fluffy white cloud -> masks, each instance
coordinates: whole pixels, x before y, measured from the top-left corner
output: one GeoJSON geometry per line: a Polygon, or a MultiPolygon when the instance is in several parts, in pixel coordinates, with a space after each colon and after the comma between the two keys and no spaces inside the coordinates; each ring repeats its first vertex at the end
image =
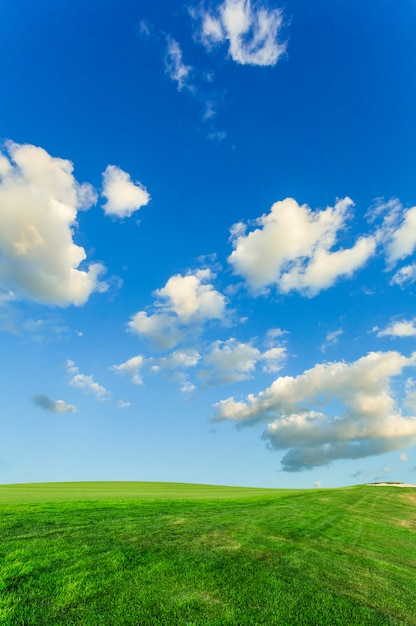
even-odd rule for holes
{"type": "Polygon", "coordinates": [[[129,328],[137,333],[150,339],[156,348],[166,350],[174,347],[191,328],[195,329],[208,320],[220,320],[224,318],[226,301],[224,296],[219,292],[208,282],[215,277],[209,269],[192,272],[184,275],[174,275],[169,279],[164,287],[156,291],[155,295],[158,299],[155,304],[157,311],[149,316],[145,311],[140,311],[134,315],[129,323],[129,328]]]}
{"type": "MultiPolygon", "coordinates": [[[[111,369],[117,373],[127,376],[135,384],[143,384],[141,373],[146,366],[152,372],[174,371],[181,370],[196,366],[200,359],[199,353],[195,350],[178,350],[166,356],[157,358],[153,357],[146,358],[140,354],[119,365],[114,365],[111,369]]],[[[183,383],[183,378],[181,375],[181,383],[183,383]]]]}
{"type": "Polygon", "coordinates": [[[379,337],[386,336],[403,337],[407,337],[416,336],[416,332],[415,319],[408,321],[405,320],[392,323],[383,330],[378,332],[377,335],[379,337]]]}
{"type": "Polygon", "coordinates": [[[277,378],[270,387],[256,396],[252,394],[248,396],[246,401],[237,401],[231,397],[216,404],[216,420],[228,420],[243,424],[269,423],[263,436],[270,447],[279,450],[288,450],[281,461],[285,471],[296,471],[326,464],[337,459],[355,459],[380,454],[401,448],[416,441],[416,417],[405,417],[397,406],[390,389],[390,379],[401,374],[404,368],[416,365],[416,352],[409,359],[395,351],[387,352],[374,352],[350,364],[339,362],[318,364],[297,377],[286,376],[277,378]]]}
{"type": "Polygon", "coordinates": [[[181,91],[185,86],[189,78],[192,71],[192,67],[185,65],[183,61],[181,48],[178,42],[174,39],[168,36],[167,38],[167,46],[165,60],[165,66],[166,72],[173,81],[177,83],[178,90],[181,91]]]}
{"type": "Polygon", "coordinates": [[[92,292],[105,290],[106,286],[97,279],[104,268],[99,264],[91,264],[87,270],[78,269],[86,257],[85,250],[73,242],[73,230],[76,225],[77,211],[87,208],[96,202],[96,194],[89,184],[80,185],[73,176],[73,166],[70,161],[50,156],[44,149],[31,145],[20,145],[7,141],[0,162],[0,289],[14,291],[21,296],[46,304],[65,306],[72,304],[81,305],[87,301],[92,292]]]}
{"type": "Polygon", "coordinates": [[[113,165],[108,165],[103,174],[103,187],[102,194],[107,200],[103,207],[105,214],[116,216],[121,218],[130,216],[143,206],[147,205],[150,199],[149,193],[139,182],[133,183],[128,173],[113,165]]]}
{"type": "Polygon", "coordinates": [[[286,49],[286,44],[279,42],[283,21],[281,9],[269,9],[259,4],[252,5],[251,0],[224,0],[215,13],[203,12],[199,15],[202,22],[200,37],[203,43],[209,48],[213,45],[228,42],[230,56],[236,62],[243,65],[264,66],[274,66],[286,49]]]}
{"type": "Polygon", "coordinates": [[[311,295],[329,287],[341,276],[349,276],[366,262],[375,251],[376,245],[375,238],[370,236],[359,238],[352,248],[331,251],[337,240],[338,232],[343,228],[351,212],[352,200],[347,197],[337,202],[334,207],[329,207],[320,211],[313,211],[306,205],[299,205],[294,199],[288,198],[273,205],[269,214],[263,215],[255,221],[258,228],[246,234],[244,227],[241,223],[232,226],[231,233],[234,250],[228,259],[236,273],[244,277],[250,287],[255,290],[262,290],[275,283],[282,293],[296,290],[311,295]]]}
{"type": "Polygon", "coordinates": [[[77,410],[76,406],[72,404],[68,404],[62,400],[53,400],[44,394],[33,395],[32,399],[33,403],[41,408],[58,414],[63,413],[72,412],[76,412],[77,410]]]}
{"type": "Polygon", "coordinates": [[[286,357],[286,349],[283,347],[275,347],[262,352],[250,343],[238,342],[235,338],[231,338],[225,341],[216,341],[212,343],[209,350],[203,360],[203,368],[199,374],[200,378],[212,384],[228,384],[251,378],[255,370],[258,363],[263,363],[263,371],[269,372],[276,371],[281,368],[286,357]]]}
{"type": "Polygon", "coordinates": [[[79,372],[79,370],[72,360],[67,360],[67,370],[71,377],[69,381],[70,385],[77,388],[83,389],[96,395],[98,399],[103,400],[109,397],[109,392],[101,385],[97,383],[94,379],[92,375],[85,375],[79,372]]]}

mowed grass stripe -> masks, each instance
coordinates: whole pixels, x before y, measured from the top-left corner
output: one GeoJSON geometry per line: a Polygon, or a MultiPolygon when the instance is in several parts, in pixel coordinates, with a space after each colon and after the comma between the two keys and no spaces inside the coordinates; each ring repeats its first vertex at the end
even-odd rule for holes
{"type": "Polygon", "coordinates": [[[31,486],[28,500],[0,504],[0,624],[101,626],[118,624],[139,626],[248,625],[300,624],[307,625],[416,624],[416,540],[415,490],[407,489],[360,487],[333,490],[287,491],[264,490],[244,496],[232,488],[228,498],[221,487],[172,485],[173,495],[169,497],[170,484],[141,484],[146,495],[140,498],[138,484],[134,485],[135,498],[109,502],[109,492],[130,493],[131,483],[90,485],[78,485],[80,498],[76,498],[76,485],[68,488],[66,500],[54,501],[60,485],[49,486],[53,499],[35,502],[36,485],[31,486]],[[86,491],[95,498],[85,499],[86,491]]]}

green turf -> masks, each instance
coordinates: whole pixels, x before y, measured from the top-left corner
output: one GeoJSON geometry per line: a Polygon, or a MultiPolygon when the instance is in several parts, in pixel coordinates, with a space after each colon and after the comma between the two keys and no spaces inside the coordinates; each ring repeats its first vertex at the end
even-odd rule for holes
{"type": "Polygon", "coordinates": [[[258,490],[192,485],[137,483],[53,483],[40,485],[0,486],[0,624],[14,625],[151,626],[238,626],[286,624],[291,625],[391,625],[416,624],[416,490],[391,487],[360,487],[332,490],[258,490]]]}

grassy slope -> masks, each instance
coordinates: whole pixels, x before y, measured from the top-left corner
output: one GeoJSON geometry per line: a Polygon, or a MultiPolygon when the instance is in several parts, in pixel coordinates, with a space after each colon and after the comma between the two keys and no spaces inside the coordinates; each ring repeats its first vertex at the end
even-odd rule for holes
{"type": "Polygon", "coordinates": [[[258,490],[170,484],[111,483],[67,484],[0,486],[0,624],[105,626],[109,625],[160,626],[204,625],[232,626],[287,624],[311,625],[416,624],[416,514],[416,490],[387,487],[362,487],[334,490],[291,491],[287,490],[258,490]]]}

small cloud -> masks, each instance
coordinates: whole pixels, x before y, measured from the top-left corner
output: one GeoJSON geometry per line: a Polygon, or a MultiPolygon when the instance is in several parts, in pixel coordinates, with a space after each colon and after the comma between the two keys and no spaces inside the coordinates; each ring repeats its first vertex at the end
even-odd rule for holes
{"type": "Polygon", "coordinates": [[[314,487],[317,488],[321,488],[321,482],[319,481],[315,481],[314,483],[314,487]]]}
{"type": "Polygon", "coordinates": [[[415,327],[416,318],[408,321],[405,320],[394,322],[387,327],[383,330],[377,333],[377,337],[389,336],[394,337],[409,337],[416,336],[416,325],[415,327]]]}
{"type": "Polygon", "coordinates": [[[390,281],[390,285],[397,285],[403,288],[405,284],[410,283],[414,283],[416,280],[416,263],[414,263],[403,267],[396,272],[390,281]]]}
{"type": "Polygon", "coordinates": [[[125,362],[121,364],[112,366],[111,369],[117,373],[125,375],[130,378],[133,383],[137,385],[142,384],[142,379],[140,373],[142,367],[143,367],[145,360],[142,355],[138,355],[131,358],[125,362]]]}
{"type": "Polygon", "coordinates": [[[113,165],[108,165],[103,174],[103,187],[102,194],[107,200],[103,207],[106,215],[111,215],[121,218],[126,217],[130,217],[133,213],[149,203],[150,199],[150,195],[142,184],[138,182],[133,183],[128,173],[113,165]]]}
{"type": "Polygon", "coordinates": [[[399,456],[399,460],[402,462],[407,462],[408,460],[407,454],[404,452],[402,452],[399,456]]]}
{"type": "Polygon", "coordinates": [[[339,330],[331,331],[326,333],[325,342],[323,343],[321,347],[321,351],[324,352],[328,347],[338,343],[339,339],[339,338],[343,333],[343,329],[337,329],[339,330]]]}
{"type": "Polygon", "coordinates": [[[201,26],[198,37],[208,50],[220,44],[227,43],[230,57],[237,63],[242,65],[263,66],[274,66],[286,50],[286,44],[280,41],[283,24],[283,15],[281,9],[269,9],[264,5],[258,4],[252,5],[251,0],[225,0],[215,12],[200,11],[199,13],[194,10],[191,14],[200,21],[201,26]]]}
{"type": "Polygon", "coordinates": [[[118,408],[121,409],[129,408],[131,406],[131,402],[120,400],[118,400],[117,403],[118,408]]]}
{"type": "Polygon", "coordinates": [[[166,37],[167,46],[165,60],[165,69],[171,80],[177,83],[178,91],[181,91],[187,85],[192,72],[192,67],[185,64],[183,60],[182,50],[178,41],[169,36],[166,37]]]}
{"type": "Polygon", "coordinates": [[[169,279],[163,288],[156,290],[155,295],[157,299],[154,305],[155,312],[150,315],[145,311],[140,311],[133,315],[129,324],[129,328],[140,335],[147,337],[157,349],[167,350],[173,348],[187,334],[192,330],[196,331],[206,322],[210,320],[223,320],[225,316],[226,299],[224,295],[217,291],[210,282],[216,276],[209,269],[204,269],[189,272],[185,275],[176,274],[169,279]]]}
{"type": "Polygon", "coordinates": [[[62,413],[75,412],[77,411],[76,406],[72,404],[68,404],[62,400],[53,400],[44,394],[33,395],[32,400],[35,405],[45,410],[60,414],[62,413]]]}
{"type": "Polygon", "coordinates": [[[103,386],[98,384],[94,379],[92,375],[86,375],[79,373],[79,369],[75,365],[72,360],[67,360],[67,370],[71,377],[69,381],[69,384],[74,387],[85,390],[92,393],[97,396],[98,399],[103,400],[109,397],[110,393],[103,386]]]}

